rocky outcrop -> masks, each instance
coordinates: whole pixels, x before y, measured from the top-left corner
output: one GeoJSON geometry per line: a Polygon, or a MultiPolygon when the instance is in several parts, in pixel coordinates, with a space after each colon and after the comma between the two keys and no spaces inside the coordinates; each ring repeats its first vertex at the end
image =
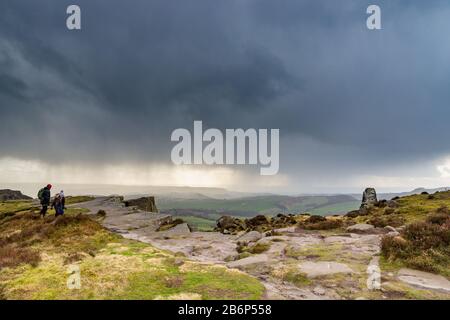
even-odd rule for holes
{"type": "Polygon", "coordinates": [[[371,208],[375,206],[379,207],[388,205],[386,201],[385,200],[379,201],[378,202],[377,197],[376,190],[373,188],[366,188],[363,193],[361,204],[359,209],[348,212],[345,216],[347,217],[354,218],[360,216],[370,215],[371,208]]]}
{"type": "Polygon", "coordinates": [[[217,226],[214,230],[227,234],[235,234],[242,231],[257,231],[262,233],[276,229],[289,227],[297,224],[297,220],[296,220],[294,215],[289,215],[279,214],[275,217],[269,218],[263,215],[258,215],[252,218],[243,220],[236,218],[228,216],[224,216],[220,218],[217,222],[217,226]]]}
{"type": "Polygon", "coordinates": [[[32,200],[32,198],[28,196],[24,195],[19,191],[12,190],[8,189],[2,189],[4,190],[0,190],[0,201],[20,200],[32,200]]]}
{"type": "Polygon", "coordinates": [[[155,197],[153,196],[149,196],[151,197],[142,197],[137,199],[133,199],[124,201],[125,206],[128,207],[132,207],[134,206],[141,210],[148,212],[152,212],[157,213],[159,212],[156,206],[155,197]]]}
{"type": "Polygon", "coordinates": [[[272,226],[275,228],[284,228],[295,225],[297,224],[297,220],[296,220],[294,215],[291,214],[287,215],[282,214],[278,214],[277,216],[272,218],[271,221],[272,226]]]}
{"type": "Polygon", "coordinates": [[[376,192],[374,188],[366,188],[364,192],[363,193],[362,202],[360,207],[361,209],[371,207],[369,206],[375,205],[378,201],[376,192]]]}
{"type": "Polygon", "coordinates": [[[245,222],[239,219],[231,217],[232,216],[223,216],[217,220],[217,225],[214,231],[218,231],[225,234],[234,234],[238,232],[246,230],[246,226],[245,222]]]}

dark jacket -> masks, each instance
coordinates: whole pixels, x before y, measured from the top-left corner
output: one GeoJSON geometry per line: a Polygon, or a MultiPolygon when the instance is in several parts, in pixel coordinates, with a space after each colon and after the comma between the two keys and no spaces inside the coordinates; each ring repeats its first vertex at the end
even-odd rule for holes
{"type": "MultiPolygon", "coordinates": [[[[64,210],[63,199],[65,198],[56,197],[55,198],[52,203],[52,208],[54,208],[57,216],[60,215],[64,214],[64,210]]],[[[65,200],[64,201],[65,203],[65,200]]]]}
{"type": "Polygon", "coordinates": [[[41,205],[49,206],[50,205],[51,195],[50,188],[49,190],[46,186],[43,191],[42,196],[41,205]]]}

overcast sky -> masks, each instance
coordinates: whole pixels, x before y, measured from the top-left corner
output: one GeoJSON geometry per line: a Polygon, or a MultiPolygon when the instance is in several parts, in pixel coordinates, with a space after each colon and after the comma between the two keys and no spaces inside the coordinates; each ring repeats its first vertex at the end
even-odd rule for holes
{"type": "Polygon", "coordinates": [[[37,1],[5,0],[0,2],[0,182],[63,182],[224,186],[230,189],[281,192],[349,192],[372,186],[385,191],[450,185],[450,1],[278,0],[176,0],[75,0],[43,0],[37,1]],[[280,128],[280,173],[272,177],[259,177],[259,167],[173,167],[170,158],[170,133],[177,128],[192,128],[194,120],[202,120],[205,127],[224,128],[280,128]],[[82,31],[68,31],[65,24],[67,6],[74,3],[80,5],[82,12],[82,31]],[[366,9],[369,4],[378,4],[382,11],[382,30],[371,31],[366,28],[366,9]]]}

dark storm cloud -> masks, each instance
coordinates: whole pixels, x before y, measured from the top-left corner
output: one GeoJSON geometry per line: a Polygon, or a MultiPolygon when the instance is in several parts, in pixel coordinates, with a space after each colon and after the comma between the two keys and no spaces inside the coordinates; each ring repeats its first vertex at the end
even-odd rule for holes
{"type": "MultiPolygon", "coordinates": [[[[334,151],[326,153],[329,166],[334,156],[356,170],[371,161],[378,163],[443,155],[449,153],[448,127],[450,94],[450,46],[447,40],[450,27],[450,4],[446,1],[376,1],[382,7],[383,31],[370,31],[365,28],[366,11],[369,1],[266,0],[194,1],[75,1],[82,7],[82,31],[72,32],[65,29],[65,9],[72,1],[27,1],[3,1],[0,5],[0,136],[10,138],[1,141],[2,156],[9,155],[53,161],[168,161],[170,132],[177,127],[191,127],[194,119],[203,120],[206,126],[225,128],[245,127],[280,128],[282,137],[289,137],[290,144],[281,147],[289,162],[281,165],[295,172],[295,154],[299,152],[315,153],[313,146],[304,151],[298,137],[309,137],[322,145],[349,148],[359,155],[350,154],[344,160],[334,151]]],[[[323,159],[324,153],[318,152],[304,168],[317,166],[323,159]]]]}

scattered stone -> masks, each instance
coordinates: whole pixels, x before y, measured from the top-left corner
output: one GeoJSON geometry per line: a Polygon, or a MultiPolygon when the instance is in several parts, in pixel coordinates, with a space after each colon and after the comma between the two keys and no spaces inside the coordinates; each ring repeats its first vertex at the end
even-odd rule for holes
{"type": "Polygon", "coordinates": [[[320,276],[333,275],[331,274],[344,273],[348,274],[355,272],[345,264],[329,261],[313,262],[309,261],[302,263],[299,267],[300,271],[306,274],[308,278],[314,278],[320,276]]]}
{"type": "Polygon", "coordinates": [[[314,294],[322,296],[325,295],[326,291],[323,287],[318,286],[314,288],[313,291],[314,294]]]}
{"type": "Polygon", "coordinates": [[[223,216],[217,220],[217,225],[214,231],[218,231],[225,234],[235,234],[246,229],[246,225],[242,220],[228,216],[223,216]]]}
{"type": "Polygon", "coordinates": [[[389,232],[397,232],[396,228],[395,228],[391,226],[387,226],[383,228],[385,229],[389,232]]]}
{"type": "Polygon", "coordinates": [[[359,216],[367,215],[369,211],[365,210],[359,209],[361,210],[353,210],[349,212],[346,215],[345,213],[345,217],[354,218],[358,217],[359,216]]]}
{"type": "Polygon", "coordinates": [[[290,214],[291,215],[278,214],[277,216],[272,218],[271,220],[271,224],[273,228],[283,228],[290,225],[295,225],[297,222],[294,215],[290,214]]]}
{"type": "Polygon", "coordinates": [[[395,237],[400,236],[400,233],[396,231],[390,231],[392,232],[388,232],[386,235],[391,237],[395,237]]]}
{"type": "Polygon", "coordinates": [[[99,217],[105,217],[106,215],[106,211],[101,209],[100,211],[99,209],[96,215],[99,217]]]}
{"type": "Polygon", "coordinates": [[[398,273],[398,279],[402,281],[411,285],[423,288],[437,290],[441,291],[450,292],[450,281],[442,276],[426,272],[420,271],[405,268],[401,268],[398,273]]]}
{"type": "Polygon", "coordinates": [[[374,230],[374,226],[369,224],[364,224],[364,223],[362,224],[357,224],[347,227],[346,230],[347,232],[356,233],[368,233],[374,230]]]}
{"type": "Polygon", "coordinates": [[[173,228],[178,225],[186,223],[182,220],[183,219],[178,218],[173,220],[172,219],[165,221],[162,222],[157,229],[157,231],[164,231],[169,230],[173,228]]]}
{"type": "Polygon", "coordinates": [[[258,215],[250,219],[246,219],[245,221],[246,227],[247,225],[248,230],[256,230],[260,232],[264,232],[272,229],[271,223],[270,222],[265,215],[258,215]]]}

